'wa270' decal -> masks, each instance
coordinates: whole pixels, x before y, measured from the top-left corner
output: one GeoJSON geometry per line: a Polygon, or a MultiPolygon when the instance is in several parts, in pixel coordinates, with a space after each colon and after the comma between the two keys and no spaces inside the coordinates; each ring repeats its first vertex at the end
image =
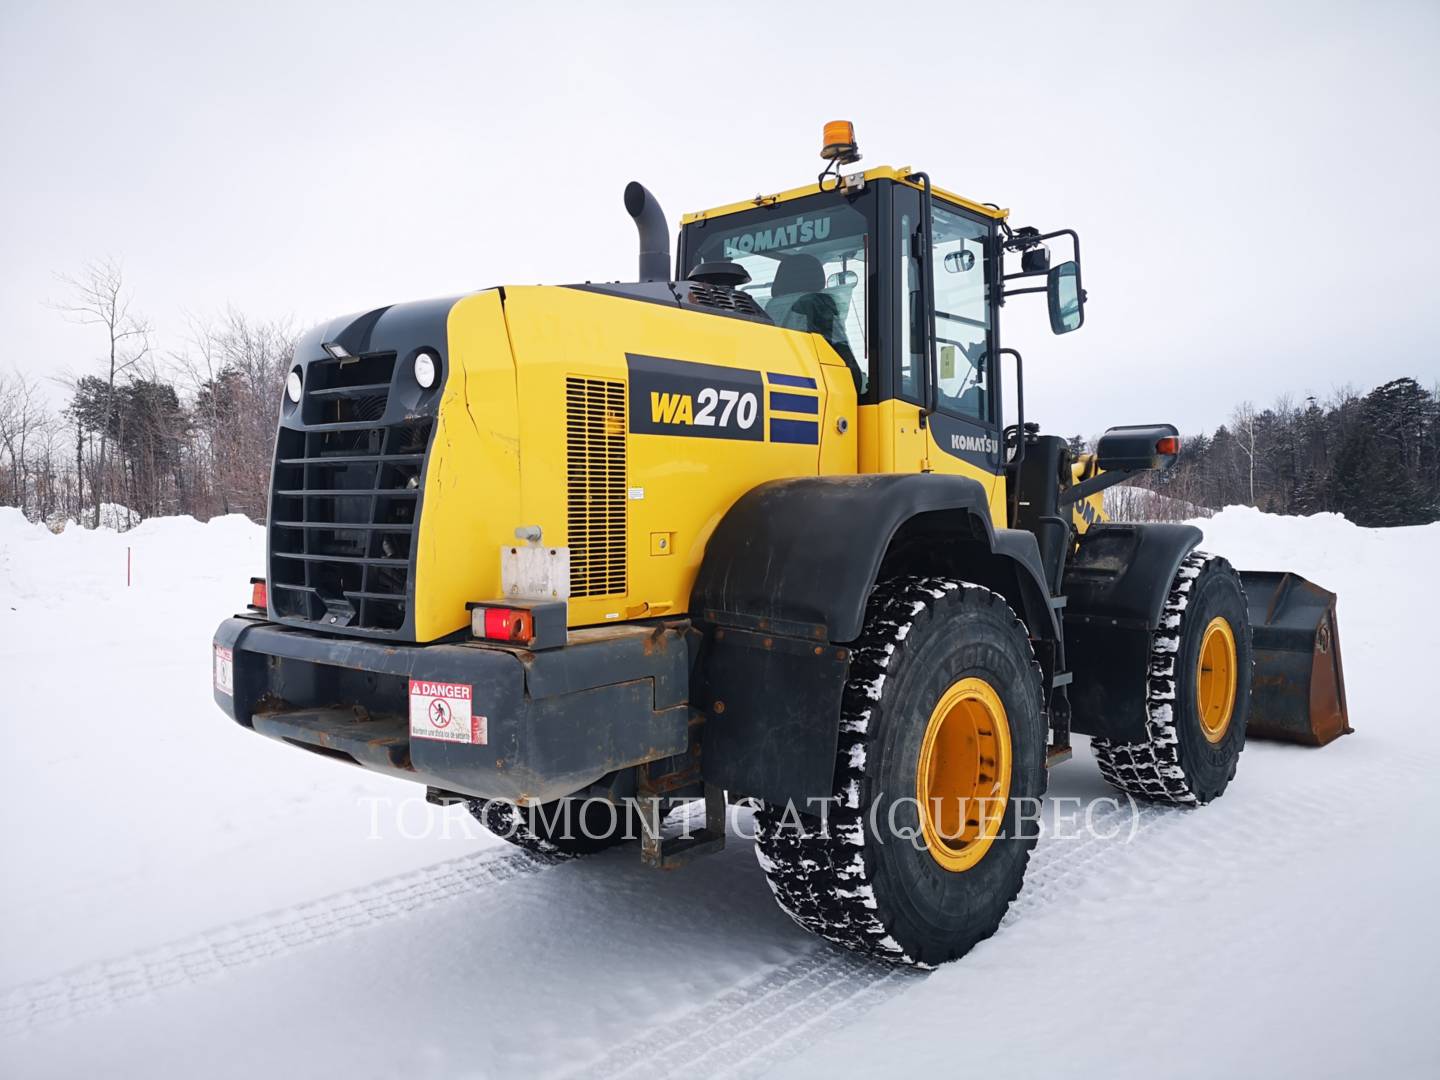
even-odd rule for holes
{"type": "Polygon", "coordinates": [[[629,380],[629,426],[631,433],[660,434],[759,441],[764,439],[763,381],[759,372],[627,353],[629,380]]]}

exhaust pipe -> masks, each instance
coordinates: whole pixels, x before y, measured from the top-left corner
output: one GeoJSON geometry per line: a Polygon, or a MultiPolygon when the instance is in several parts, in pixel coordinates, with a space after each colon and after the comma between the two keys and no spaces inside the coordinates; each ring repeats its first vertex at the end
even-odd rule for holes
{"type": "Polygon", "coordinates": [[[627,211],[635,221],[639,234],[640,249],[639,264],[639,281],[670,281],[669,231],[663,212],[655,198],[641,183],[633,181],[627,185],[624,194],[624,202],[627,211]]]}

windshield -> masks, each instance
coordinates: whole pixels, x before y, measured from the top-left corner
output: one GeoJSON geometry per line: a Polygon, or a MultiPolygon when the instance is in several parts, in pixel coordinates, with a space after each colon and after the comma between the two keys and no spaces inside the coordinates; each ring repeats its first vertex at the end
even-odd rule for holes
{"type": "Polygon", "coordinates": [[[685,255],[687,273],[703,262],[730,261],[740,264],[752,279],[740,289],[753,297],[778,326],[822,334],[850,369],[859,393],[864,394],[870,383],[867,309],[867,274],[875,239],[866,214],[843,196],[827,194],[687,225],[685,255]]]}

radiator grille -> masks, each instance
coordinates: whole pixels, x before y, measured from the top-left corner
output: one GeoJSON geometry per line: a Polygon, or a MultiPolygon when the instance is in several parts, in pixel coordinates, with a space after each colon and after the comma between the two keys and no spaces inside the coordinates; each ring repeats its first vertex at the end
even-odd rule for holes
{"type": "MultiPolygon", "coordinates": [[[[271,602],[278,616],[311,620],[330,627],[398,631],[406,624],[423,468],[433,421],[425,419],[381,426],[355,424],[319,430],[279,430],[269,530],[271,602]]],[[[325,410],[335,401],[355,401],[371,395],[372,385],[352,379],[348,385],[357,394],[318,394],[325,410]]],[[[307,410],[317,390],[307,387],[307,410]]]]}
{"type": "Polygon", "coordinates": [[[568,539],[571,555],[571,597],[621,595],[627,593],[627,542],[626,407],[624,382],[572,377],[566,379],[567,495],[568,539]]]}
{"type": "Polygon", "coordinates": [[[348,359],[344,363],[330,359],[311,362],[306,370],[303,421],[307,426],[336,423],[378,422],[383,418],[388,400],[396,359],[395,352],[381,352],[348,359]]]}

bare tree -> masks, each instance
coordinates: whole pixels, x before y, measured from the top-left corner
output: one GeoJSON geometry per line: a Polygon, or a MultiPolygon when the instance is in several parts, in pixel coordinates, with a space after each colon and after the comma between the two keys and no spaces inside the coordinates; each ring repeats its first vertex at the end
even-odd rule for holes
{"type": "Polygon", "coordinates": [[[1255,483],[1256,467],[1257,419],[1254,407],[1248,400],[1238,406],[1232,415],[1232,426],[1237,444],[1246,457],[1248,466],[1248,505],[1256,506],[1255,483]]]}
{"type": "Polygon", "coordinates": [[[95,502],[94,523],[98,528],[102,504],[110,493],[107,465],[109,420],[113,412],[116,376],[135,364],[149,352],[150,324],[131,310],[132,299],[125,289],[123,270],[117,261],[108,258],[88,264],[79,276],[60,275],[60,280],[70,289],[71,299],[53,305],[76,324],[102,326],[107,334],[108,371],[104,404],[104,421],[100,426],[100,442],[98,464],[92,485],[95,502]]]}
{"type": "Polygon", "coordinates": [[[26,514],[32,509],[32,498],[29,455],[33,450],[32,443],[50,419],[40,397],[38,384],[17,372],[13,375],[0,375],[0,450],[8,461],[8,477],[9,499],[26,514]]]}
{"type": "Polygon", "coordinates": [[[198,437],[191,451],[205,463],[199,475],[207,487],[212,513],[240,512],[262,521],[266,513],[270,460],[273,448],[276,417],[284,379],[294,353],[294,331],[286,321],[257,321],[231,309],[220,319],[192,322],[190,348],[175,358],[177,366],[186,373],[194,402],[193,411],[198,437]]]}

